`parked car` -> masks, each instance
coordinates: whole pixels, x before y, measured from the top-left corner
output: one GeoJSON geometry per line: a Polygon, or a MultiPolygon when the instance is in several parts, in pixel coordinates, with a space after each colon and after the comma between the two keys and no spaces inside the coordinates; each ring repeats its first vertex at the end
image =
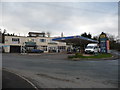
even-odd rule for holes
{"type": "Polygon", "coordinates": [[[44,53],[44,51],[42,50],[37,49],[33,49],[28,52],[33,53],[44,53]]]}

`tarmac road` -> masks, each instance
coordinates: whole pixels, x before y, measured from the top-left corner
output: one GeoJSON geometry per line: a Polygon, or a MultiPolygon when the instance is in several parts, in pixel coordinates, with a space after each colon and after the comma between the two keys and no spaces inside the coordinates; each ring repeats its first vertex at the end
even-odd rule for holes
{"type": "Polygon", "coordinates": [[[33,55],[29,55],[11,54],[3,54],[3,68],[6,68],[15,72],[26,77],[31,81],[37,85],[38,87],[47,88],[88,88],[117,88],[118,86],[118,60],[120,59],[112,60],[97,60],[91,61],[93,60],[85,61],[72,61],[67,59],[67,55],[65,54],[51,54],[33,55]]]}
{"type": "Polygon", "coordinates": [[[28,88],[30,90],[36,90],[33,86],[22,78],[10,72],[3,70],[2,73],[2,90],[10,89],[14,88],[14,90],[16,90],[20,88],[23,89],[28,88]]]}

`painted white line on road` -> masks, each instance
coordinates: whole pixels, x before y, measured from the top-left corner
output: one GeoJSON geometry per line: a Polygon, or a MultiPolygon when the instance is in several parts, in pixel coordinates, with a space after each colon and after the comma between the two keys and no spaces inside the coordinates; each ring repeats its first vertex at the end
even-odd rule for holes
{"type": "Polygon", "coordinates": [[[27,82],[37,90],[39,90],[33,83],[23,76],[20,75],[16,73],[5,68],[2,70],[4,70],[8,72],[12,73],[18,76],[27,82]]]}

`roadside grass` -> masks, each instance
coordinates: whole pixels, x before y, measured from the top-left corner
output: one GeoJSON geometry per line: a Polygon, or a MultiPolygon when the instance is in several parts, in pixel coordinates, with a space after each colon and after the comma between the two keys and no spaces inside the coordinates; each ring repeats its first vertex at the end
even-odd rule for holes
{"type": "Polygon", "coordinates": [[[78,58],[107,58],[112,57],[112,54],[104,54],[100,53],[95,55],[88,56],[84,56],[81,54],[77,53],[77,54],[70,56],[68,56],[69,59],[78,58]]]}

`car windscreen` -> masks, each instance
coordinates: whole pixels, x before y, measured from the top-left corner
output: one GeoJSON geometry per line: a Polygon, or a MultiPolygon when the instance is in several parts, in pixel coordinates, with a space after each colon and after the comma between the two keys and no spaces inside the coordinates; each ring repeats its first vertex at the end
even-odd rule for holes
{"type": "Polygon", "coordinates": [[[95,47],[93,46],[88,46],[85,48],[89,49],[93,49],[95,47]]]}

